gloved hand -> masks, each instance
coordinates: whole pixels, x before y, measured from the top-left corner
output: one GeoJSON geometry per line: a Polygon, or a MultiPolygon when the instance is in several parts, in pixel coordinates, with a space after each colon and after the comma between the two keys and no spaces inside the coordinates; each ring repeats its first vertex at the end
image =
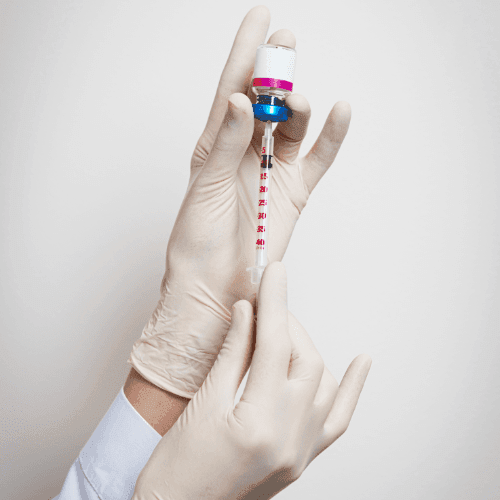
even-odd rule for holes
{"type": "MultiPolygon", "coordinates": [[[[188,188],[173,228],[167,249],[166,272],[161,287],[161,298],[154,313],[133,348],[128,362],[146,379],[157,386],[183,397],[190,398],[196,393],[214,363],[230,324],[232,304],[243,298],[254,304],[257,286],[251,284],[247,267],[254,265],[255,253],[256,221],[261,141],[265,124],[253,118],[252,102],[256,101],[250,87],[256,50],[263,41],[269,24],[270,16],[267,7],[259,6],[250,10],[241,25],[222,75],[206,127],[196,146],[191,162],[191,173],[188,188]]],[[[275,139],[269,228],[270,232],[269,262],[281,261],[296,223],[313,188],[332,163],[347,132],[350,118],[349,104],[339,103],[334,106],[316,143],[305,157],[298,159],[299,147],[305,136],[310,116],[310,108],[306,99],[297,93],[285,99],[294,116],[278,126],[274,132],[275,139]]],[[[295,47],[295,39],[291,31],[281,30],[271,36],[268,43],[295,47]]]]}
{"type": "Polygon", "coordinates": [[[283,263],[271,263],[265,269],[260,288],[255,350],[251,359],[254,336],[252,305],[244,299],[235,304],[231,326],[219,355],[204,383],[170,431],[161,439],[137,480],[133,500],[178,500],[265,499],[270,498],[297,479],[312,460],[346,431],[372,362],[368,355],[357,356],[349,367],[339,387],[335,379],[324,366],[323,361],[303,327],[287,309],[287,289],[285,269],[283,263]],[[251,364],[248,380],[240,401],[234,406],[235,394],[251,360],[251,364]]]}

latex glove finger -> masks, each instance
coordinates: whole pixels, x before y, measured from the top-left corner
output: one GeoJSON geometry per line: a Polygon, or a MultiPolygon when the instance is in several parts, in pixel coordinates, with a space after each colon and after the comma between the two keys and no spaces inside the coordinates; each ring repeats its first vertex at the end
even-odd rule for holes
{"type": "Polygon", "coordinates": [[[288,312],[289,318],[289,332],[291,343],[291,357],[288,376],[288,380],[300,386],[304,394],[304,398],[308,406],[313,403],[317,392],[321,382],[324,370],[324,364],[323,360],[306,331],[291,312],[288,312]]]}
{"type": "Polygon", "coordinates": [[[332,408],[325,423],[325,440],[323,444],[326,448],[343,434],[347,429],[355,409],[371,366],[372,361],[370,356],[366,354],[361,354],[354,359],[349,366],[341,382],[332,408]]]}
{"type": "MultiPolygon", "coordinates": [[[[296,45],[296,37],[289,29],[280,29],[271,35],[266,43],[269,44],[278,45],[290,48],[295,49],[296,45]]],[[[258,152],[260,155],[260,148],[262,136],[264,135],[265,123],[259,120],[255,119],[254,132],[252,142],[256,143],[258,152]]],[[[250,84],[247,93],[247,95],[254,105],[256,102],[256,95],[252,90],[252,82],[251,80],[252,74],[250,74],[250,84]]]]}
{"type": "Polygon", "coordinates": [[[300,160],[302,171],[302,175],[310,193],[332,164],[335,159],[349,128],[351,113],[350,105],[346,102],[342,101],[335,104],[328,117],[322,130],[315,143],[305,157],[300,160]]]}
{"type": "Polygon", "coordinates": [[[295,93],[287,96],[285,100],[286,104],[292,111],[292,117],[285,122],[279,122],[273,134],[275,139],[274,146],[275,157],[279,160],[291,165],[298,157],[300,147],[306,135],[311,115],[311,109],[308,101],[302,94],[295,93]]]}
{"type": "Polygon", "coordinates": [[[261,281],[258,299],[257,328],[256,345],[247,383],[241,401],[259,402],[265,400],[272,400],[273,396],[287,380],[287,376],[291,353],[291,343],[288,328],[287,287],[287,279],[285,267],[281,262],[273,262],[266,267],[261,281]]]}
{"type": "Polygon", "coordinates": [[[321,418],[324,423],[330,413],[336,397],[338,393],[339,385],[337,381],[326,366],[325,366],[319,387],[314,399],[313,405],[318,409],[322,416],[321,418]]]}
{"type": "Polygon", "coordinates": [[[207,408],[211,406],[216,411],[226,408],[232,412],[237,391],[250,365],[255,344],[253,309],[250,303],[245,300],[239,300],[233,307],[231,325],[217,358],[203,385],[197,394],[197,402],[207,408]]]}
{"type": "Polygon", "coordinates": [[[220,192],[226,192],[229,185],[234,184],[240,163],[249,145],[253,131],[254,118],[252,106],[248,98],[243,93],[234,93],[229,98],[226,113],[208,158],[192,187],[198,199],[198,195],[206,197],[210,201],[220,192]]]}
{"type": "Polygon", "coordinates": [[[245,94],[251,82],[257,47],[264,42],[270,21],[270,12],[266,6],[260,5],[251,9],[244,18],[237,33],[229,56],[221,76],[214,101],[204,130],[195,149],[191,163],[191,168],[202,166],[211,150],[224,116],[229,96],[239,92],[245,94]]]}

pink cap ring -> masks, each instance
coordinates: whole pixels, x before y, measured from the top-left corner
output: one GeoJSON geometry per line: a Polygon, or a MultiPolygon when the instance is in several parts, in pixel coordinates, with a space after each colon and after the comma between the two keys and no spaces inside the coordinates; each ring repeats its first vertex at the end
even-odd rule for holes
{"type": "Polygon", "coordinates": [[[254,78],[252,86],[254,87],[258,86],[269,87],[273,87],[286,90],[288,91],[292,91],[293,83],[285,80],[274,79],[270,78],[254,78]]]}

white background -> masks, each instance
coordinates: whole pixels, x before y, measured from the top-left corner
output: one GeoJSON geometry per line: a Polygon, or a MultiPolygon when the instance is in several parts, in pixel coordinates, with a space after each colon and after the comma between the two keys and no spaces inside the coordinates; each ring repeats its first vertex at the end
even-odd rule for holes
{"type": "MultiPolygon", "coordinates": [[[[334,375],[340,379],[352,358],[364,351],[373,356],[372,369],[348,432],[308,468],[301,479],[279,496],[288,499],[409,500],[500,499],[499,455],[500,387],[500,206],[499,2],[493,0],[269,1],[272,21],[268,34],[285,27],[297,36],[297,66],[294,90],[310,100],[312,119],[302,155],[310,149],[335,101],[348,100],[354,109],[350,132],[334,165],[315,190],[298,224],[284,260],[288,271],[290,308],[309,332],[334,375]]],[[[193,2],[93,0],[0,1],[0,112],[2,329],[0,334],[1,496],[2,500],[49,499],[59,492],[68,469],[117,394],[130,368],[125,359],[158,300],[168,238],[187,186],[190,155],[205,125],[220,76],[238,27],[253,2],[193,2]]]]}

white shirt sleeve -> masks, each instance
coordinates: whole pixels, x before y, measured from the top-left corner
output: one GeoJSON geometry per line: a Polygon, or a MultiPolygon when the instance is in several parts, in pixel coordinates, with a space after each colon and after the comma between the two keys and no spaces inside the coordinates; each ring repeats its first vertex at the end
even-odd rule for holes
{"type": "Polygon", "coordinates": [[[114,401],[73,464],[66,478],[60,494],[52,500],[130,500],[134,491],[136,480],[161,438],[160,434],[147,423],[131,404],[125,395],[122,388],[114,401]]]}

